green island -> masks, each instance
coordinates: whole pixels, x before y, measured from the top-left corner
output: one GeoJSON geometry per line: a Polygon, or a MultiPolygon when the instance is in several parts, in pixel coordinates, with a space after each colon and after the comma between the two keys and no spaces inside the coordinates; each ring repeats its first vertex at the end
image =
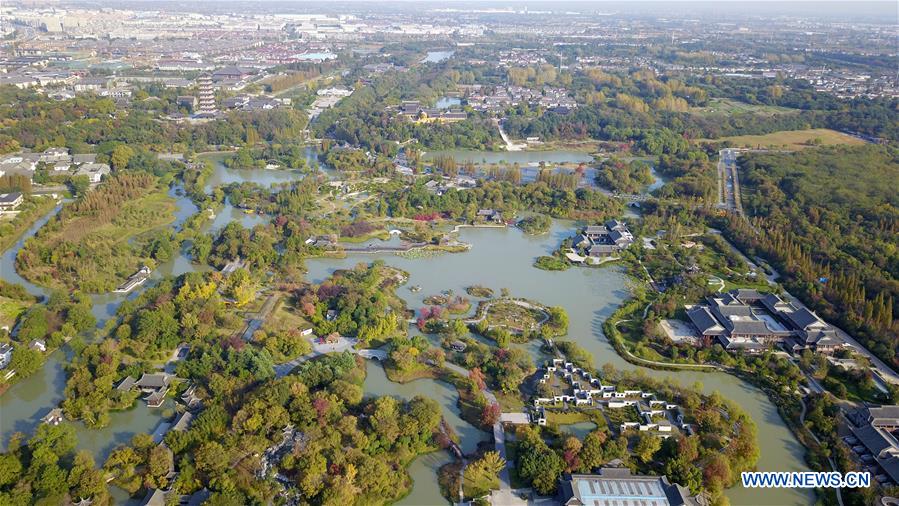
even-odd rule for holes
{"type": "Polygon", "coordinates": [[[147,262],[166,258],[165,254],[171,254],[171,246],[164,243],[171,240],[165,228],[173,220],[174,200],[168,196],[166,187],[150,175],[124,175],[112,179],[98,190],[68,205],[33,238],[28,240],[17,259],[17,267],[26,279],[55,288],[74,288],[93,293],[110,291],[147,262]]]}
{"type": "Polygon", "coordinates": [[[568,12],[555,5],[531,9],[335,5],[298,14],[281,5],[245,5],[235,14],[208,5],[50,8],[39,0],[5,9],[0,105],[0,504],[434,505],[646,503],[721,506],[740,504],[889,505],[899,496],[899,123],[892,19],[881,5],[763,6],[746,13],[731,5],[635,6],[608,16],[587,5],[568,12]],[[742,472],[862,472],[872,480],[858,487],[744,488],[742,472]]]}

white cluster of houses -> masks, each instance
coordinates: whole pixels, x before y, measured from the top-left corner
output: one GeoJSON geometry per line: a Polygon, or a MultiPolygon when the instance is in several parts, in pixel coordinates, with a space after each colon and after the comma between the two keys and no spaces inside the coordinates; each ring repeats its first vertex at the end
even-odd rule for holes
{"type": "Polygon", "coordinates": [[[505,107],[526,104],[534,105],[549,109],[569,110],[577,108],[577,102],[570,96],[567,89],[546,86],[541,90],[512,85],[507,87],[497,87],[492,94],[485,94],[478,90],[471,90],[467,98],[467,102],[474,110],[496,112],[502,111],[505,107]]]}
{"type": "Polygon", "coordinates": [[[96,154],[70,154],[68,148],[60,147],[51,147],[40,153],[18,153],[10,154],[0,157],[0,177],[7,175],[22,175],[32,178],[39,163],[44,163],[52,174],[70,173],[74,168],[74,175],[84,175],[88,177],[91,183],[99,183],[103,176],[110,173],[110,165],[103,163],[96,163],[96,154]]]}
{"type": "Polygon", "coordinates": [[[546,425],[545,404],[572,403],[576,406],[587,406],[604,407],[612,409],[635,407],[641,421],[625,421],[619,426],[620,431],[633,430],[659,432],[662,437],[669,437],[665,434],[672,432],[672,419],[680,428],[685,429],[683,414],[679,405],[657,399],[654,393],[633,389],[618,390],[614,385],[605,385],[589,372],[562,358],[556,358],[546,364],[544,374],[538,381],[545,384],[551,380],[553,373],[571,385],[571,394],[560,393],[551,397],[538,397],[533,400],[536,411],[535,421],[540,425],[546,425]]]}

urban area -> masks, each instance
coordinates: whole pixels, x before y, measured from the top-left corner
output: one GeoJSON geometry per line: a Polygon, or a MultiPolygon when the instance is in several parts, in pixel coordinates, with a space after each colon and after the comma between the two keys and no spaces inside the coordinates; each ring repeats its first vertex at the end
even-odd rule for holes
{"type": "Polygon", "coordinates": [[[443,505],[686,506],[899,506],[899,6],[894,2],[728,2],[500,1],[402,2],[6,0],[0,11],[0,505],[443,505]],[[854,488],[743,488],[742,472],[869,472],[870,486],[854,488]]]}

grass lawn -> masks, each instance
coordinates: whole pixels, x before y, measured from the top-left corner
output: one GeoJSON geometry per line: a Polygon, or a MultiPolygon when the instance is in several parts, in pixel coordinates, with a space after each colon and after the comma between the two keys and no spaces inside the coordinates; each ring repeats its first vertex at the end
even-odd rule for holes
{"type": "Polygon", "coordinates": [[[608,408],[604,409],[604,412],[608,418],[611,426],[616,428],[625,422],[640,422],[641,419],[635,407],[633,406],[625,406],[627,407],[615,408],[608,408]]]}
{"type": "Polygon", "coordinates": [[[397,383],[407,383],[419,379],[429,378],[432,379],[437,379],[440,375],[439,371],[435,371],[433,367],[422,365],[414,370],[405,372],[401,371],[394,366],[391,360],[389,360],[383,364],[388,380],[397,383]]]}
{"type": "Polygon", "coordinates": [[[276,305],[275,309],[271,312],[265,322],[275,324],[288,328],[303,329],[311,327],[311,324],[305,319],[297,308],[293,307],[286,303],[286,294],[280,298],[276,305]]]}
{"type": "Polygon", "coordinates": [[[733,114],[746,113],[767,114],[771,115],[779,113],[783,113],[798,112],[794,109],[776,106],[760,105],[754,105],[730,99],[711,99],[706,107],[694,108],[690,112],[702,114],[733,114]]]}
{"type": "Polygon", "coordinates": [[[0,327],[6,326],[12,329],[18,317],[27,309],[28,305],[23,301],[12,299],[5,297],[0,297],[0,327]]]}
{"type": "Polygon", "coordinates": [[[571,409],[567,411],[546,411],[547,424],[568,425],[589,421],[592,418],[585,412],[580,410],[571,409]]]}
{"type": "Polygon", "coordinates": [[[340,242],[351,243],[362,243],[371,240],[378,239],[383,241],[387,241],[391,238],[388,230],[379,229],[359,236],[353,237],[340,235],[339,240],[340,242]]]}
{"type": "Polygon", "coordinates": [[[798,150],[814,146],[813,141],[819,139],[821,146],[836,145],[860,145],[866,143],[862,140],[830,129],[811,129],[807,130],[781,131],[763,135],[751,135],[727,137],[711,140],[703,140],[710,142],[718,142],[729,141],[734,145],[738,147],[798,150]]]}
{"type": "Polygon", "coordinates": [[[518,393],[512,393],[512,394],[501,392],[494,392],[495,395],[501,407],[504,412],[520,412],[525,406],[525,404],[518,393]]]}
{"type": "Polygon", "coordinates": [[[752,283],[743,281],[739,282],[731,282],[719,274],[725,282],[725,286],[722,292],[727,292],[738,288],[755,289],[761,292],[770,292],[775,291],[775,287],[767,283],[762,273],[759,273],[757,282],[752,283]]]}

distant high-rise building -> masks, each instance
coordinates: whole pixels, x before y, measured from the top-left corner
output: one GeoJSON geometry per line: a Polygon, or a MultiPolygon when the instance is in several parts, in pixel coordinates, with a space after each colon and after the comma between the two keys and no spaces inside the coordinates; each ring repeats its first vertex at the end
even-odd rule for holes
{"type": "Polygon", "coordinates": [[[196,112],[199,114],[213,114],[216,112],[215,97],[211,77],[207,75],[204,75],[198,78],[198,99],[196,112]]]}

